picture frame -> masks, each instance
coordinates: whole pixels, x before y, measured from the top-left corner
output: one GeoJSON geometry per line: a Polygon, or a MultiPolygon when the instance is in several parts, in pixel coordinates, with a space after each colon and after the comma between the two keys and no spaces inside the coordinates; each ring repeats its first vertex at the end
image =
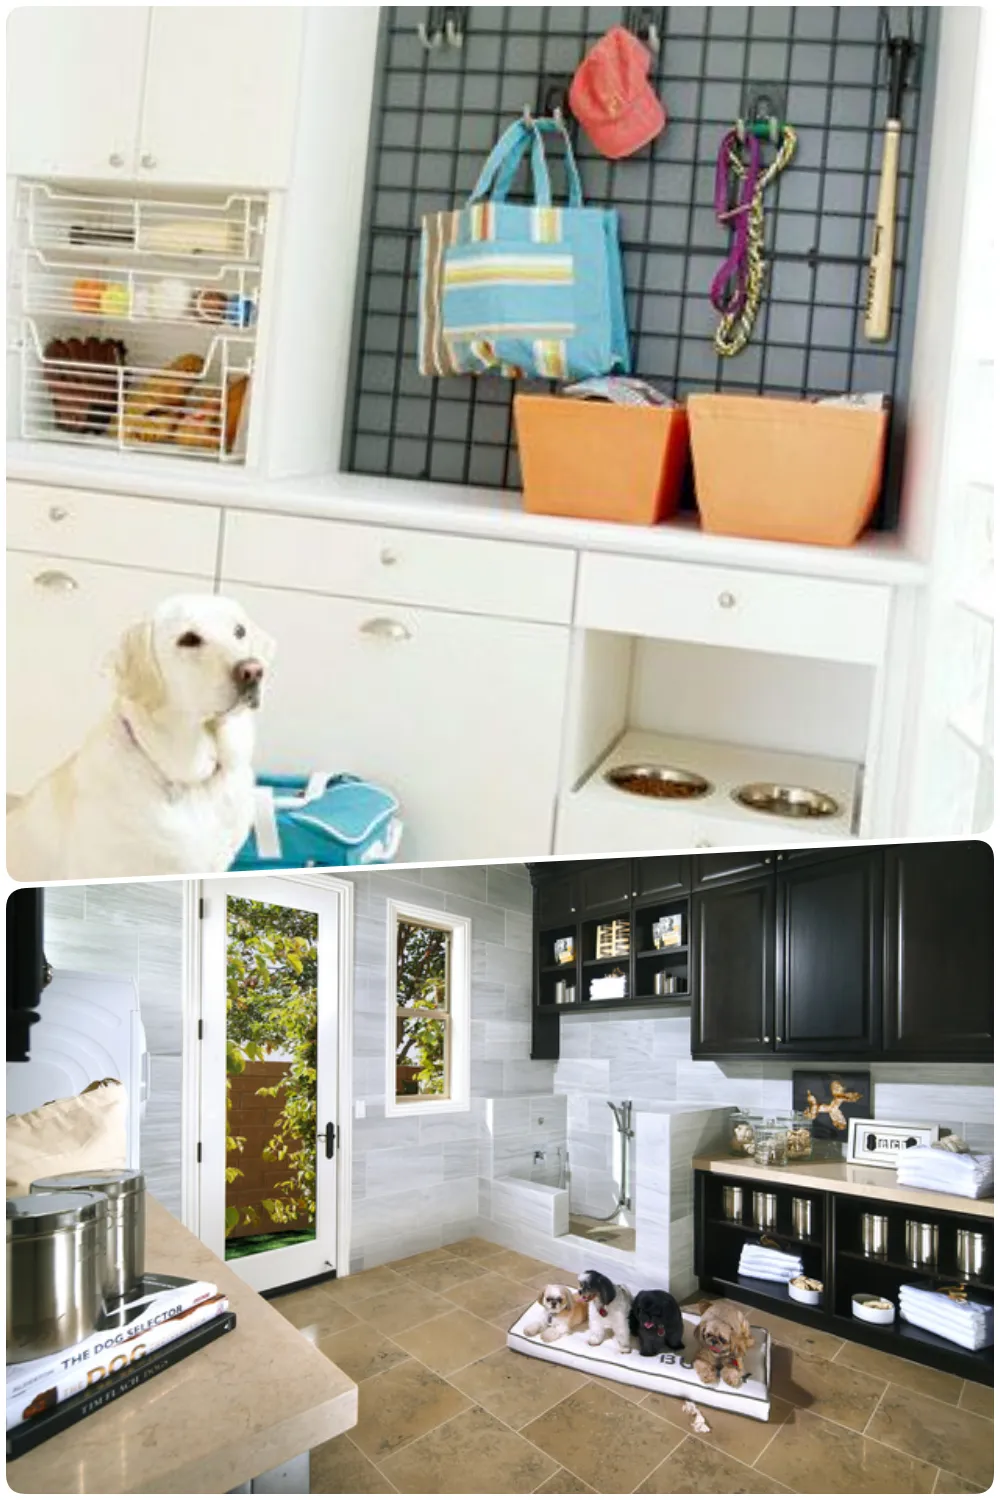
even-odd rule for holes
{"type": "Polygon", "coordinates": [[[928,1146],[941,1138],[942,1126],[860,1118],[852,1118],[849,1122],[847,1162],[853,1164],[895,1168],[902,1152],[913,1145],[928,1146]]]}

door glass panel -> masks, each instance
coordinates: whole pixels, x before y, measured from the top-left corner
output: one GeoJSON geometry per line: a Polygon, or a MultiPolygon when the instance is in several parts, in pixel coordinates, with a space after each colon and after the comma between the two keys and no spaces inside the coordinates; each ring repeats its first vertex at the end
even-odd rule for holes
{"type": "Polygon", "coordinates": [[[226,947],[227,997],[227,1137],[225,1202],[226,1260],[314,1240],[316,1235],[316,1124],[317,912],[231,896],[227,896],[226,947]]]}

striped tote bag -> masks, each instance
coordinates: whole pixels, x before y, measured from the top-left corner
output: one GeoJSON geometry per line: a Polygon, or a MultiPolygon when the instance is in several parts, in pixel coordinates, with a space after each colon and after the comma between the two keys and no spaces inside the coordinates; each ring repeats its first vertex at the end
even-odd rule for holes
{"type": "Polygon", "coordinates": [[[569,380],[630,371],[630,360],[617,215],[613,210],[585,206],[571,143],[560,119],[520,120],[509,127],[493,150],[464,208],[425,215],[422,225],[419,289],[418,365],[425,376],[495,373],[511,378],[530,377],[569,380]],[[566,150],[568,201],[565,207],[553,206],[543,133],[555,131],[566,150]],[[530,158],[534,195],[532,204],[510,204],[505,199],[524,155],[530,158]]]}

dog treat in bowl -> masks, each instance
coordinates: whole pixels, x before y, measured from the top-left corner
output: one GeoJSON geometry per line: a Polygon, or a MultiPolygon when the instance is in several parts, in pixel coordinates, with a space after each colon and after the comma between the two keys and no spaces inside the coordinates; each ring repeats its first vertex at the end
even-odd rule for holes
{"type": "Polygon", "coordinates": [[[885,1325],[892,1324],[895,1320],[896,1309],[892,1301],[879,1295],[867,1293],[857,1293],[852,1296],[852,1315],[859,1320],[885,1325]]]}
{"type": "Polygon", "coordinates": [[[823,1283],[817,1279],[802,1275],[791,1278],[788,1284],[788,1291],[790,1298],[801,1303],[814,1306],[819,1305],[822,1299],[823,1283]]]}
{"type": "Polygon", "coordinates": [[[698,774],[677,768],[653,765],[628,765],[615,768],[605,773],[605,780],[613,787],[629,794],[661,799],[684,800],[696,799],[706,795],[712,790],[711,784],[698,774]]]}

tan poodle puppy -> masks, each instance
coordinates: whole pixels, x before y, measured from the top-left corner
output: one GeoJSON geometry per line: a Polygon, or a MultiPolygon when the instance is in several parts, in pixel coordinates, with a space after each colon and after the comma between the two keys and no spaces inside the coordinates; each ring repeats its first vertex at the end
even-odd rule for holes
{"type": "Polygon", "coordinates": [[[704,1384],[715,1384],[720,1377],[728,1385],[738,1388],[744,1380],[743,1358],[754,1343],[749,1324],[742,1310],[733,1302],[721,1300],[710,1305],[703,1315],[695,1330],[698,1352],[692,1367],[704,1384]]]}

